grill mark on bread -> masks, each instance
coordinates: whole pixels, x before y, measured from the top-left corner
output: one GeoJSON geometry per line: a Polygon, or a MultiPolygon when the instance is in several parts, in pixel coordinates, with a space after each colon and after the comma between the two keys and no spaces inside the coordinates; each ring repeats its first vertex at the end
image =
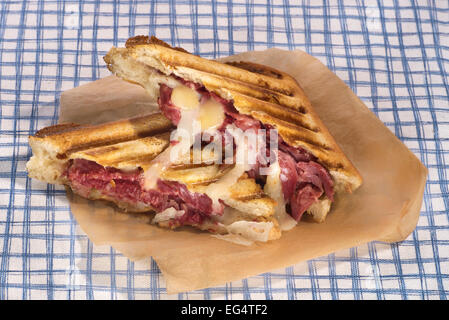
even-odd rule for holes
{"type": "MultiPolygon", "coordinates": [[[[232,87],[227,85],[228,84],[223,84],[222,88],[225,88],[232,91],[237,92],[243,95],[250,97],[270,103],[274,103],[281,106],[288,108],[295,111],[298,111],[305,114],[306,113],[305,109],[301,106],[291,105],[281,102],[282,98],[283,93],[278,91],[267,89],[269,88],[262,88],[251,85],[246,85],[254,90],[251,92],[248,90],[245,91],[246,88],[239,86],[232,87]]],[[[229,82],[237,82],[234,80],[228,78],[229,82]]]]}
{"type": "Polygon", "coordinates": [[[154,36],[149,37],[147,36],[140,35],[130,38],[126,41],[125,46],[127,48],[133,47],[137,45],[148,44],[154,44],[163,46],[172,49],[182,52],[190,54],[189,52],[182,48],[178,47],[172,47],[163,41],[159,39],[154,36]]]}
{"type": "Polygon", "coordinates": [[[236,93],[259,100],[279,105],[294,111],[306,114],[307,112],[303,105],[296,99],[291,99],[291,96],[286,95],[278,90],[274,90],[242,82],[232,78],[222,77],[209,74],[203,73],[203,77],[207,77],[210,81],[204,80],[204,85],[213,91],[219,91],[223,89],[229,90],[232,93],[236,93]]]}
{"type": "Polygon", "coordinates": [[[311,146],[323,149],[327,151],[331,151],[332,149],[328,146],[312,140],[307,138],[301,137],[300,136],[300,141],[305,143],[311,146]]]}
{"type": "MultiPolygon", "coordinates": [[[[92,143],[80,144],[74,147],[67,149],[65,153],[68,156],[73,153],[89,149],[105,147],[116,144],[131,141],[138,139],[154,136],[154,135],[150,133],[151,134],[139,134],[134,136],[130,136],[119,139],[106,139],[102,141],[94,142],[92,143]]],[[[100,154],[106,153],[106,151],[102,152],[98,151],[97,155],[100,154]]],[[[160,133],[156,136],[161,136],[164,132],[160,133]]],[[[113,149],[108,149],[110,150],[106,150],[109,152],[113,151],[113,149]]],[[[89,151],[92,152],[96,152],[94,151],[89,151]]],[[[115,149],[118,150],[120,149],[115,149]]]]}
{"type": "MultiPolygon", "coordinates": [[[[264,112],[264,114],[271,118],[272,122],[279,126],[283,127],[287,127],[294,131],[298,131],[298,129],[303,129],[315,133],[319,133],[319,129],[317,127],[313,127],[309,125],[300,118],[299,117],[295,117],[291,114],[277,114],[271,110],[266,110],[269,112],[264,112]]],[[[262,114],[263,112],[258,111],[254,111],[251,115],[259,113],[262,114]]]]}
{"type": "Polygon", "coordinates": [[[344,169],[344,166],[340,163],[334,163],[327,161],[318,161],[324,164],[330,169],[334,169],[338,170],[340,169],[344,169]]]}
{"type": "Polygon", "coordinates": [[[96,156],[103,154],[108,153],[115,151],[117,151],[121,148],[119,148],[114,144],[111,145],[102,147],[103,148],[96,148],[92,150],[88,150],[85,152],[87,155],[96,156]]]}
{"type": "Polygon", "coordinates": [[[256,64],[243,61],[233,61],[229,62],[226,62],[226,64],[230,65],[244,69],[248,71],[257,73],[272,77],[279,79],[283,79],[283,75],[278,72],[274,70],[270,70],[266,67],[265,66],[261,67],[261,66],[256,64]]]}
{"type": "Polygon", "coordinates": [[[63,123],[61,124],[57,124],[52,126],[46,127],[37,131],[34,136],[38,138],[45,138],[43,137],[64,133],[76,130],[82,127],[81,125],[73,123],[63,123]]]}
{"type": "Polygon", "coordinates": [[[268,108],[264,110],[251,111],[250,113],[251,117],[258,120],[262,122],[267,122],[267,123],[276,125],[280,129],[289,127],[291,129],[288,131],[298,131],[298,129],[302,129],[310,131],[314,133],[318,133],[320,132],[319,128],[310,126],[303,120],[297,115],[290,114],[286,115],[281,113],[273,112],[273,109],[268,108]]]}
{"type": "Polygon", "coordinates": [[[248,202],[252,200],[266,198],[268,198],[268,196],[262,192],[259,192],[251,194],[242,196],[231,196],[232,199],[237,200],[244,202],[248,202]]]}

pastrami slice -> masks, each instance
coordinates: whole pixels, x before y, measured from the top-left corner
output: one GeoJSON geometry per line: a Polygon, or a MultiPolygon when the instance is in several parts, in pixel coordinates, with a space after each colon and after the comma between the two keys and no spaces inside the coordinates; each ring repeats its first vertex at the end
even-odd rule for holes
{"type": "Polygon", "coordinates": [[[142,183],[143,179],[142,170],[135,170],[128,172],[112,168],[106,168],[92,161],[81,159],[75,159],[69,165],[66,175],[72,188],[85,197],[89,198],[89,194],[93,191],[99,192],[105,196],[119,199],[132,205],[139,203],[143,203],[160,212],[170,208],[185,211],[182,216],[177,217],[182,225],[189,224],[201,224],[205,218],[209,217],[214,214],[223,215],[223,207],[218,211],[214,211],[212,205],[212,201],[207,195],[198,193],[190,192],[184,184],[178,182],[158,180],[156,189],[148,190],[144,189],[142,183]]]}

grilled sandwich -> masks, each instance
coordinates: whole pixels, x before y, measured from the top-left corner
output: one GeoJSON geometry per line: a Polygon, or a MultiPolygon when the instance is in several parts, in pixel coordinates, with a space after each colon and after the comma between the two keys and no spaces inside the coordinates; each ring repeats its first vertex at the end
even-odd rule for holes
{"type": "Polygon", "coordinates": [[[215,233],[233,241],[267,241],[279,238],[282,231],[292,229],[306,212],[317,222],[324,221],[336,197],[352,192],[360,186],[362,179],[357,170],[343,153],[315,112],[298,83],[286,73],[261,65],[245,62],[222,63],[193,55],[180,48],[174,48],[154,37],[138,36],[127,40],[125,48],[112,48],[104,58],[110,71],[125,80],[142,86],[153,99],[157,100],[161,113],[94,126],[64,124],[42,129],[29,139],[34,155],[26,165],[30,176],[47,182],[67,185],[77,194],[90,199],[102,199],[111,201],[124,210],[140,212],[155,211],[153,222],[163,227],[175,228],[188,225],[215,233]]]}
{"type": "MultiPolygon", "coordinates": [[[[278,221],[282,230],[289,230],[307,212],[318,222],[324,221],[336,196],[340,196],[352,192],[361,185],[362,179],[358,171],[344,154],[315,112],[299,84],[289,74],[261,65],[240,61],[225,63],[205,59],[189,53],[181,48],[173,48],[155,37],[137,36],[127,40],[124,48],[111,48],[104,58],[110,71],[125,80],[141,85],[154,99],[158,99],[160,110],[178,130],[190,132],[186,126],[195,121],[199,122],[202,132],[222,132],[229,129],[276,131],[277,137],[277,148],[270,151],[270,160],[236,166],[227,173],[230,184],[244,174],[255,179],[267,195],[277,202],[273,217],[278,221]]],[[[155,181],[161,170],[157,170],[148,176],[149,180],[155,181]]],[[[241,136],[234,136],[234,142],[239,145],[241,136]]],[[[269,138],[272,134],[266,136],[265,145],[270,145],[269,138]]],[[[252,147],[247,142],[242,148],[252,147]]],[[[222,188],[225,183],[221,183],[218,187],[222,188]]],[[[227,192],[219,191],[220,196],[227,192]]]]}
{"type": "Polygon", "coordinates": [[[243,174],[233,185],[229,186],[229,197],[220,202],[221,206],[214,207],[211,198],[204,193],[207,186],[215,183],[230,170],[229,165],[216,163],[218,155],[212,151],[202,152],[200,162],[194,165],[190,165],[192,152],[170,164],[152,188],[144,188],[144,174],[152,165],[154,159],[169,147],[173,125],[164,115],[157,113],[134,118],[92,126],[86,126],[74,124],[61,124],[42,129],[28,139],[34,154],[27,163],[28,176],[50,183],[65,185],[71,188],[74,193],[92,200],[106,200],[114,203],[121,209],[131,212],[156,212],[152,222],[162,227],[175,228],[182,226],[191,226],[223,236],[230,236],[239,241],[265,241],[279,238],[281,233],[277,222],[273,215],[276,202],[268,196],[254,180],[243,174]]]}

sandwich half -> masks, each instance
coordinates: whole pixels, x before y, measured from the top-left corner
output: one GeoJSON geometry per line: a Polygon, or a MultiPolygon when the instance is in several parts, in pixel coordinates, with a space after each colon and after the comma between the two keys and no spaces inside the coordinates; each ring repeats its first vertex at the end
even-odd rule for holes
{"type": "MultiPolygon", "coordinates": [[[[279,224],[282,231],[293,227],[305,213],[310,214],[316,222],[324,222],[335,198],[352,192],[361,185],[362,179],[358,171],[342,151],[314,110],[299,84],[288,74],[263,65],[239,61],[226,63],[205,59],[189,53],[181,48],[173,48],[155,37],[138,36],[128,39],[124,48],[111,48],[104,58],[110,71],[125,80],[141,85],[153,98],[158,100],[160,110],[171,122],[177,131],[192,133],[191,123],[199,123],[201,133],[213,134],[218,133],[231,138],[235,145],[234,150],[245,149],[255,150],[256,163],[237,163],[234,156],[233,168],[216,183],[217,188],[206,189],[225,197],[229,191],[223,191],[223,185],[232,184],[243,176],[253,178],[270,198],[276,201],[273,217],[279,224]],[[260,148],[242,138],[241,131],[264,131],[263,135],[258,134],[256,140],[259,145],[261,135],[265,148],[260,148]],[[240,134],[233,134],[239,130],[240,134]]],[[[148,176],[149,186],[157,180],[164,168],[160,163],[148,176]]],[[[184,150],[188,149],[192,143],[185,143],[184,150]]],[[[180,147],[185,141],[181,140],[176,141],[180,147]]],[[[224,147],[228,143],[222,138],[224,147]]]]}
{"type": "Polygon", "coordinates": [[[206,193],[209,185],[216,183],[231,170],[232,165],[217,164],[220,153],[204,150],[198,163],[194,165],[190,164],[193,155],[191,152],[170,163],[161,174],[156,183],[149,188],[145,188],[145,174],[153,165],[156,158],[169,148],[173,124],[163,114],[157,113],[134,118],[92,126],[72,124],[61,124],[42,129],[28,139],[34,155],[27,162],[27,170],[30,177],[54,184],[65,185],[78,195],[93,200],[106,200],[129,212],[154,212],[153,223],[162,227],[173,228],[189,226],[208,231],[230,240],[238,242],[275,240],[282,234],[274,215],[276,202],[268,196],[254,179],[245,174],[228,187],[228,197],[220,200],[219,205],[215,206],[210,196],[206,193]]]}

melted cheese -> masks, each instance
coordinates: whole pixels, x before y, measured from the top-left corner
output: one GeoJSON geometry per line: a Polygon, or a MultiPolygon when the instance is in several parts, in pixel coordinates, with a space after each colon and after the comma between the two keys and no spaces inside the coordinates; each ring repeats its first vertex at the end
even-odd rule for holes
{"type": "Polygon", "coordinates": [[[213,205],[219,208],[220,205],[219,200],[225,201],[230,198],[230,186],[234,185],[241,176],[247,171],[251,169],[251,165],[247,162],[248,141],[245,137],[242,131],[233,124],[227,126],[227,131],[233,136],[236,143],[236,162],[235,166],[218,181],[209,185],[206,189],[205,193],[213,200],[213,205]]]}
{"type": "Polygon", "coordinates": [[[161,153],[154,159],[152,160],[151,165],[145,172],[144,181],[144,188],[147,190],[156,188],[157,181],[165,170],[173,163],[179,163],[179,159],[186,158],[189,162],[191,157],[186,157],[185,155],[190,152],[190,149],[194,141],[194,135],[200,132],[200,128],[194,124],[199,124],[195,120],[198,116],[198,109],[191,110],[181,110],[181,116],[180,121],[176,130],[172,132],[170,141],[179,141],[175,144],[170,146],[161,153]]]}
{"type": "Polygon", "coordinates": [[[171,100],[173,104],[183,110],[189,110],[198,108],[200,104],[200,94],[195,90],[188,87],[184,85],[179,85],[174,88],[171,94],[171,100]]]}
{"type": "Polygon", "coordinates": [[[161,174],[168,167],[170,163],[170,157],[172,150],[173,146],[170,146],[152,160],[151,165],[144,173],[144,189],[147,190],[154,189],[161,174]]]}
{"type": "Polygon", "coordinates": [[[283,194],[281,182],[279,177],[280,175],[280,168],[278,160],[270,165],[264,189],[265,193],[277,202],[274,215],[277,220],[282,231],[286,231],[292,229],[297,223],[286,211],[286,206],[283,194]]]}
{"type": "Polygon", "coordinates": [[[186,156],[194,142],[194,136],[201,132],[201,126],[198,120],[199,116],[200,102],[200,96],[198,92],[184,85],[179,85],[174,88],[171,95],[172,103],[180,109],[181,116],[176,130],[172,132],[170,141],[177,141],[175,145],[171,145],[160,154],[156,158],[152,160],[151,165],[145,172],[144,179],[144,189],[148,190],[156,187],[157,181],[165,170],[173,163],[178,163],[180,158],[185,158],[189,160],[191,158],[186,156]]]}
{"type": "Polygon", "coordinates": [[[234,185],[237,181],[243,174],[247,170],[244,166],[240,164],[236,164],[233,169],[232,169],[227,173],[218,181],[207,186],[205,193],[212,199],[214,207],[218,210],[221,206],[219,202],[220,199],[224,201],[230,197],[230,186],[234,185]]]}
{"type": "Polygon", "coordinates": [[[199,112],[199,119],[201,126],[202,131],[217,129],[221,125],[225,119],[225,115],[224,110],[222,104],[218,102],[214,99],[210,99],[201,105],[199,112]]]}

